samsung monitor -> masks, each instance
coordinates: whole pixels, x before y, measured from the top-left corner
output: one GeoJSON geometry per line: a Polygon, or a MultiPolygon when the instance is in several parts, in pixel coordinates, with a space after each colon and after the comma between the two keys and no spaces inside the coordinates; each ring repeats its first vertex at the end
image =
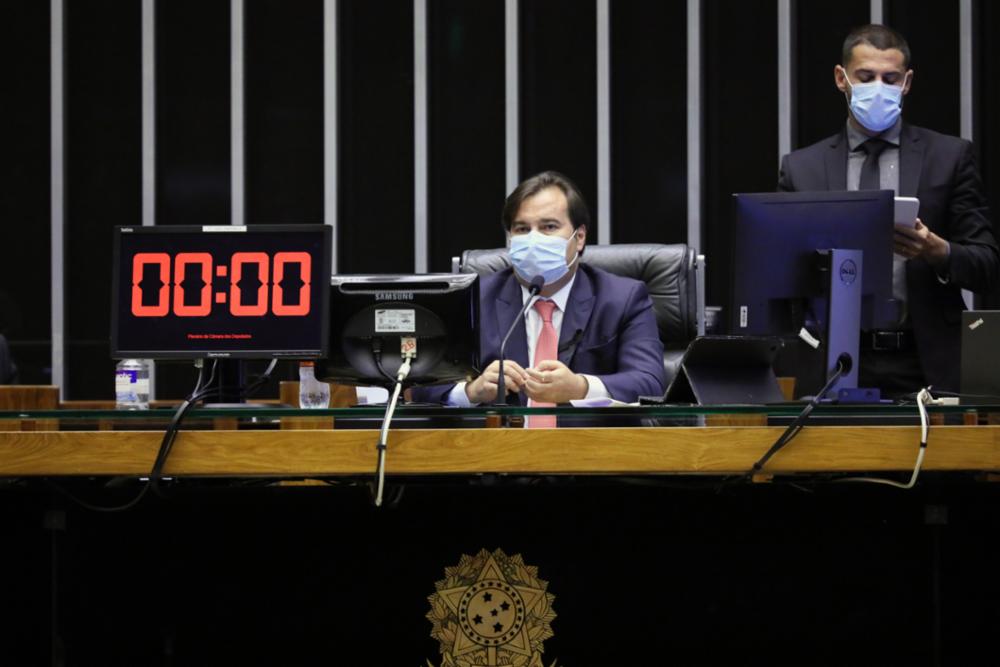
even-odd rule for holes
{"type": "Polygon", "coordinates": [[[861,329],[894,328],[900,310],[892,294],[894,196],[892,190],[734,194],[732,285],[729,313],[730,333],[738,335],[777,335],[787,342],[778,362],[779,372],[799,377],[801,391],[816,390],[831,369],[830,362],[839,340],[853,335],[854,380],[857,372],[857,335],[861,329]],[[798,338],[803,328],[821,345],[815,349],[798,338]],[[838,290],[848,290],[846,301],[838,290]]]}
{"type": "Polygon", "coordinates": [[[265,358],[316,358],[326,356],[329,340],[329,284],[331,249],[331,227],[320,224],[117,227],[114,232],[114,270],[112,290],[111,355],[115,358],[187,359],[210,358],[258,359],[265,358]]]}
{"type": "Polygon", "coordinates": [[[322,372],[325,379],[342,383],[386,386],[392,384],[403,360],[402,345],[416,344],[416,351],[406,383],[421,384],[464,380],[478,374],[480,366],[478,276],[474,274],[423,274],[419,275],[338,275],[331,278],[330,302],[331,322],[329,355],[322,372]]]}

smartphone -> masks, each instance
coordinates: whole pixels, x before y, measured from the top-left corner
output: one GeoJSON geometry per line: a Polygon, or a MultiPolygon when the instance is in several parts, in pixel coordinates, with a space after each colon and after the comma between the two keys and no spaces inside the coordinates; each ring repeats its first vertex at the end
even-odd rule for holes
{"type": "Polygon", "coordinates": [[[918,216],[920,203],[918,198],[912,197],[899,197],[895,197],[894,214],[894,220],[895,224],[899,224],[914,227],[918,216]]]}

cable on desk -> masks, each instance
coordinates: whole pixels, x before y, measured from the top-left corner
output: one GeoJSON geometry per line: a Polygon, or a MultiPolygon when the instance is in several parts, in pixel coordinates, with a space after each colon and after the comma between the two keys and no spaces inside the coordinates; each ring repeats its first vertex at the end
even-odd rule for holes
{"type": "Polygon", "coordinates": [[[743,477],[748,480],[761,471],[770,458],[796,437],[811,414],[834,384],[843,376],[850,372],[852,361],[849,355],[841,354],[837,361],[837,367],[825,385],[821,388],[797,417],[793,421],[765,454],[758,460],[743,477]]]}
{"type": "Polygon", "coordinates": [[[909,482],[903,483],[888,479],[882,478],[854,477],[839,478],[832,481],[837,482],[871,483],[886,485],[902,489],[909,489],[913,488],[918,478],[926,452],[930,426],[926,406],[935,400],[930,393],[927,387],[918,392],[916,400],[921,422],[921,438],[917,458],[909,482]]]}
{"type": "Polygon", "coordinates": [[[396,407],[403,383],[410,370],[410,358],[407,358],[400,368],[396,383],[390,400],[387,404],[379,439],[377,444],[376,491],[374,503],[376,507],[381,507],[383,498],[385,467],[385,459],[387,447],[387,440],[388,430],[396,407]]]}
{"type": "MultiPolygon", "coordinates": [[[[147,482],[133,499],[121,505],[113,506],[103,506],[84,501],[60,485],[48,479],[44,480],[48,485],[78,505],[92,511],[110,513],[128,510],[139,504],[151,488],[158,495],[162,495],[159,490],[159,482],[162,478],[162,472],[180,428],[182,422],[189,409],[197,403],[205,399],[220,394],[219,388],[213,386],[217,369],[217,362],[214,362],[208,381],[203,384],[203,367],[199,367],[198,379],[194,390],[181,404],[175,412],[165,432],[147,482]]],[[[264,373],[239,391],[246,397],[265,383],[276,365],[277,359],[273,359],[264,373]]]]}
{"type": "Polygon", "coordinates": [[[378,372],[390,383],[389,387],[395,384],[396,380],[392,375],[387,372],[382,363],[382,346],[383,342],[381,337],[373,337],[371,340],[371,350],[378,372]]]}

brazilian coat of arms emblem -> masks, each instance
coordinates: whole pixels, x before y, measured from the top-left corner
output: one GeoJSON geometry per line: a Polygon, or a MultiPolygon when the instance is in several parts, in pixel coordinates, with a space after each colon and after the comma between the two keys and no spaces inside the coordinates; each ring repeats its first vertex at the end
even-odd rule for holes
{"type": "MultiPolygon", "coordinates": [[[[520,554],[508,557],[500,548],[490,553],[484,549],[475,556],[463,555],[456,566],[445,568],[445,579],[435,583],[436,592],[428,597],[432,610],[426,615],[432,624],[431,636],[439,642],[442,659],[440,667],[508,666],[515,667],[544,667],[542,660],[543,642],[552,636],[551,621],[557,616],[552,607],[555,596],[547,592],[547,582],[538,578],[537,567],[525,565],[520,554]]],[[[437,667],[428,660],[428,667],[437,667]]]]}

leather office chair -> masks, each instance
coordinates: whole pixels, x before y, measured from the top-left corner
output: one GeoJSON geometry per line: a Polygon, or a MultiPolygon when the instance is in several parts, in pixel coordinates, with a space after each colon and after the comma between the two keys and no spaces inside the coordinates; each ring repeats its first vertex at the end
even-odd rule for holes
{"type": "MultiPolygon", "coordinates": [[[[661,341],[664,345],[664,364],[668,385],[676,373],[682,356],[691,340],[704,333],[704,257],[685,244],[619,244],[615,245],[587,245],[580,261],[615,274],[645,282],[650,295],[661,341]]],[[[486,275],[505,269],[510,265],[505,248],[465,250],[460,258],[453,258],[453,271],[486,275]]]]}

